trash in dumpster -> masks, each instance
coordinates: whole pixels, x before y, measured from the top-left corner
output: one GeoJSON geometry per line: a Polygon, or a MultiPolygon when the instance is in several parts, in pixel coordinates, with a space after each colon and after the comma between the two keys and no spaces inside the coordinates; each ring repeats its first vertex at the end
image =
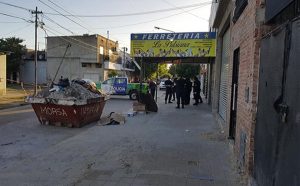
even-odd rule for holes
{"type": "Polygon", "coordinates": [[[125,124],[125,117],[121,114],[113,112],[111,112],[108,116],[101,118],[99,122],[98,121],[98,125],[102,126],[107,125],[114,125],[125,124]]]}
{"type": "Polygon", "coordinates": [[[55,88],[47,88],[38,93],[36,96],[28,96],[25,101],[31,104],[41,124],[46,124],[58,126],[76,127],[80,127],[86,124],[99,120],[101,116],[105,103],[107,99],[106,95],[97,90],[90,82],[86,84],[86,81],[78,79],[74,80],[70,83],[68,79],[63,79],[61,78],[58,84],[53,83],[53,87],[58,86],[55,88]]]}

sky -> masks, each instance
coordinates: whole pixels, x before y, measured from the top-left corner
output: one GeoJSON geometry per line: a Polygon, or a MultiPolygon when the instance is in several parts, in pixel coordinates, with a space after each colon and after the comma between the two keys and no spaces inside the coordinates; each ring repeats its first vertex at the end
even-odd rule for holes
{"type": "Polygon", "coordinates": [[[115,41],[119,41],[119,46],[130,48],[130,33],[168,33],[167,29],[174,32],[205,32],[209,30],[208,22],[212,0],[109,0],[34,0],[0,0],[0,38],[17,37],[24,40],[23,44],[28,48],[34,49],[34,34],[35,28],[34,23],[35,17],[30,10],[34,10],[37,6],[39,11],[44,13],[38,15],[39,25],[44,24],[43,29],[39,27],[38,32],[38,47],[40,50],[45,49],[45,36],[67,36],[89,34],[99,34],[115,41]],[[158,27],[162,29],[153,28],[158,27]]]}

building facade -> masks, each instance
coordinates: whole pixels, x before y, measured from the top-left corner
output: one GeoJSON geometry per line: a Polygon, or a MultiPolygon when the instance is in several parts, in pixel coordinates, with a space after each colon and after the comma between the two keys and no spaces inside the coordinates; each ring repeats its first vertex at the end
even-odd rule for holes
{"type": "Polygon", "coordinates": [[[217,54],[215,62],[213,65],[214,71],[213,86],[214,92],[212,100],[212,106],[214,114],[219,122],[224,128],[228,136],[233,142],[234,150],[240,170],[247,174],[252,172],[253,168],[254,152],[254,138],[256,111],[259,70],[259,57],[260,41],[262,36],[263,26],[263,16],[262,16],[264,9],[261,5],[262,1],[256,1],[238,0],[234,2],[230,0],[222,0],[213,4],[210,23],[212,30],[217,30],[217,54]]]}
{"type": "Polygon", "coordinates": [[[238,166],[243,173],[249,176],[249,185],[300,185],[300,161],[296,159],[300,154],[296,144],[300,131],[299,123],[300,103],[298,98],[300,94],[300,83],[295,81],[300,76],[295,72],[300,69],[299,63],[296,62],[299,57],[299,50],[300,0],[258,0],[254,1],[246,0],[221,0],[213,2],[210,20],[210,29],[217,32],[217,55],[215,61],[212,65],[213,78],[212,110],[217,120],[223,127],[232,143],[238,166]]]}
{"type": "Polygon", "coordinates": [[[118,49],[119,45],[117,41],[113,41],[109,39],[99,35],[85,35],[81,36],[63,36],[47,37],[47,80],[52,81],[55,79],[56,82],[61,76],[71,79],[81,78],[86,79],[90,79],[96,82],[104,80],[108,78],[110,71],[116,71],[121,74],[121,71],[124,70],[122,62],[122,56],[119,55],[118,49]]]}
{"type": "MultiPolygon", "coordinates": [[[[25,85],[33,85],[35,82],[35,54],[34,50],[27,50],[27,51],[23,57],[23,59],[20,66],[20,78],[19,76],[20,82],[21,82],[25,85]]],[[[37,84],[47,84],[47,67],[46,52],[44,51],[38,51],[37,54],[38,54],[37,61],[37,84]]]]}
{"type": "Polygon", "coordinates": [[[7,80],[6,75],[6,56],[5,54],[1,54],[0,52],[0,67],[1,65],[0,72],[0,95],[2,95],[6,94],[6,78],[7,80]]]}

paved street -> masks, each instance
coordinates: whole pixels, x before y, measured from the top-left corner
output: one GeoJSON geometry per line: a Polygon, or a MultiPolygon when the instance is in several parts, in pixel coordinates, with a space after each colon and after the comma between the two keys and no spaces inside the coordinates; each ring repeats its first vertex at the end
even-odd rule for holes
{"type": "MultiPolygon", "coordinates": [[[[82,128],[65,128],[40,125],[30,106],[24,106],[16,108],[1,110],[0,115],[0,185],[127,185],[134,185],[138,186],[149,185],[189,185],[222,186],[243,185],[233,167],[234,163],[228,142],[213,119],[208,105],[203,104],[199,106],[188,106],[184,109],[175,109],[175,103],[169,104],[164,104],[163,95],[161,91],[158,98],[159,106],[159,112],[146,114],[141,113],[133,117],[127,117],[125,125],[101,126],[94,123],[82,128]]],[[[104,115],[113,111],[125,114],[131,107],[132,102],[126,97],[113,97],[105,106],[104,115]]]]}

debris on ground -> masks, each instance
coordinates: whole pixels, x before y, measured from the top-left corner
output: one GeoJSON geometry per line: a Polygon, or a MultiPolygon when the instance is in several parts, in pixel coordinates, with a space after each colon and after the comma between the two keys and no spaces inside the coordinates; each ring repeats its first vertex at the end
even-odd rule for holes
{"type": "Polygon", "coordinates": [[[61,99],[72,99],[70,100],[79,99],[85,99],[96,98],[104,95],[103,93],[98,90],[90,83],[85,83],[85,81],[77,79],[76,79],[69,83],[65,83],[66,86],[54,85],[56,87],[53,89],[46,89],[38,93],[36,97],[44,98],[61,99]]]}
{"type": "Polygon", "coordinates": [[[103,97],[106,97],[106,94],[102,93],[101,91],[96,89],[95,83],[92,83],[92,82],[79,79],[71,80],[71,84],[67,78],[65,79],[60,79],[59,83],[55,84],[53,84],[53,88],[46,88],[41,91],[35,96],[34,97],[30,96],[26,98],[26,102],[33,103],[45,103],[51,100],[60,105],[80,105],[87,104],[87,100],[103,97]]]}
{"type": "Polygon", "coordinates": [[[98,121],[98,125],[102,126],[107,125],[114,125],[125,124],[125,118],[122,114],[113,112],[111,112],[108,116],[101,118],[99,122],[98,121]]]}

